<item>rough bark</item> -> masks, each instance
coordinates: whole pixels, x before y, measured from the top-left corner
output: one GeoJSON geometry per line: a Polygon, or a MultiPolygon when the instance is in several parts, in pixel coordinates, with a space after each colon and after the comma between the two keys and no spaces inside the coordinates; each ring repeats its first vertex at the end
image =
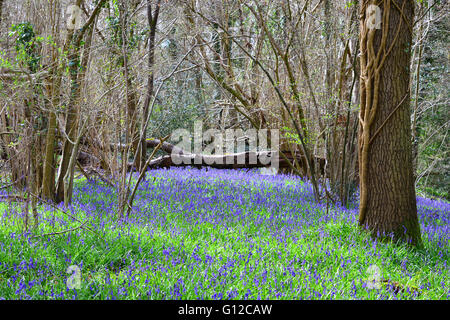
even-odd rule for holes
{"type": "Polygon", "coordinates": [[[416,245],[421,245],[420,230],[418,222],[412,164],[411,133],[409,100],[409,80],[410,53],[412,38],[412,25],[414,17],[414,1],[410,0],[395,1],[385,0],[380,3],[382,15],[381,29],[369,28],[367,23],[368,15],[366,9],[371,2],[365,0],[361,7],[361,26],[360,30],[361,58],[361,101],[359,143],[360,187],[361,194],[359,224],[371,230],[374,236],[392,236],[396,240],[404,240],[416,245]]]}

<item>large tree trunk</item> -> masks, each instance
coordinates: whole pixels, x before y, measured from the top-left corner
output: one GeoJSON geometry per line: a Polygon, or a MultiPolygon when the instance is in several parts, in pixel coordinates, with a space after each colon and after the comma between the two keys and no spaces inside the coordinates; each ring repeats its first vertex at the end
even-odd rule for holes
{"type": "Polygon", "coordinates": [[[410,53],[412,38],[412,28],[414,16],[414,0],[399,0],[395,3],[390,0],[385,0],[380,3],[381,23],[380,29],[370,19],[376,15],[375,7],[367,10],[372,1],[364,1],[361,6],[360,42],[361,46],[361,101],[359,143],[360,188],[361,194],[359,224],[371,230],[374,236],[392,235],[395,240],[405,240],[415,245],[421,245],[420,229],[417,216],[416,199],[413,177],[409,99],[409,79],[410,53]]]}

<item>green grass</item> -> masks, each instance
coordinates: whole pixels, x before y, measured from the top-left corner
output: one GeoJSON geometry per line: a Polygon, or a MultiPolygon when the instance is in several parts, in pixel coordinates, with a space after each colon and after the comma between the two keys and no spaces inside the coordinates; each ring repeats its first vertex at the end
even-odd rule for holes
{"type": "MultiPolygon", "coordinates": [[[[177,186],[172,178],[160,178],[146,185],[157,188],[151,193],[142,188],[139,211],[127,223],[119,224],[114,214],[115,194],[105,188],[92,193],[82,191],[85,181],[77,181],[78,195],[71,212],[81,221],[89,220],[96,233],[81,229],[60,235],[44,236],[39,235],[76,227],[78,223],[61,212],[45,206],[40,207],[40,223],[37,229],[23,236],[23,219],[16,204],[0,203],[0,297],[7,299],[108,299],[112,298],[127,299],[301,299],[449,299],[448,243],[441,248],[433,239],[424,239],[426,249],[419,251],[400,244],[375,242],[348,217],[353,212],[333,208],[326,219],[325,208],[300,202],[294,218],[279,218],[283,213],[256,206],[250,200],[260,191],[257,187],[230,183],[228,187],[216,187],[221,180],[198,181],[194,184],[185,181],[177,186]],[[234,209],[215,212],[199,204],[191,210],[183,210],[181,205],[196,202],[194,194],[219,197],[212,205],[223,206],[220,197],[234,193],[234,188],[246,190],[243,203],[236,200],[234,208],[241,204],[242,212],[238,219],[230,217],[234,209]],[[370,265],[379,266],[382,279],[397,283],[392,289],[384,282],[379,290],[365,288],[370,265]],[[81,269],[81,289],[67,289],[67,267],[77,264],[81,269]],[[160,200],[170,190],[172,197],[179,195],[179,202],[160,200]],[[420,292],[415,296],[405,291],[395,293],[394,288],[420,292]],[[200,193],[184,191],[194,186],[204,191],[200,193]],[[305,226],[295,224],[305,220],[316,222],[305,226]]],[[[285,190],[286,194],[292,194],[291,181],[280,187],[269,186],[269,194],[285,190]]]]}

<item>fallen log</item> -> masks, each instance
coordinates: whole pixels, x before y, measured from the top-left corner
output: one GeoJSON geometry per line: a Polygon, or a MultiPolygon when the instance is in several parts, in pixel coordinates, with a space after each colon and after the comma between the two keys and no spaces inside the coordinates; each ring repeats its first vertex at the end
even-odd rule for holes
{"type": "MultiPolygon", "coordinates": [[[[148,168],[150,169],[189,166],[200,168],[201,167],[209,167],[221,169],[254,168],[268,167],[271,164],[267,162],[267,158],[276,155],[266,151],[260,152],[244,152],[231,154],[217,155],[210,155],[194,154],[187,152],[176,146],[168,142],[163,142],[159,148],[170,155],[162,156],[150,161],[148,168]]],[[[304,170],[307,166],[306,160],[301,154],[288,151],[282,151],[286,158],[285,160],[279,153],[277,161],[273,165],[279,168],[291,168],[288,162],[293,163],[295,159],[304,170]]],[[[160,139],[146,139],[146,148],[154,148],[160,143],[160,139]]],[[[320,171],[323,175],[325,164],[325,159],[320,157],[315,157],[315,161],[318,163],[320,171]]],[[[121,150],[127,146],[124,144],[110,144],[111,151],[117,148],[121,150]]],[[[132,163],[128,163],[128,171],[135,170],[132,163]]]]}
{"type": "MultiPolygon", "coordinates": [[[[197,168],[206,166],[216,168],[225,169],[248,168],[268,167],[269,165],[262,161],[250,162],[249,160],[252,156],[259,160],[259,156],[266,156],[268,152],[245,152],[226,155],[197,155],[187,152],[176,146],[168,142],[163,142],[159,149],[170,155],[162,156],[151,161],[148,168],[168,168],[174,166],[192,166],[197,168]],[[184,155],[179,162],[172,159],[170,154],[184,155]],[[240,157],[246,159],[244,163],[236,161],[240,157]]],[[[290,168],[288,161],[292,164],[295,159],[306,172],[307,164],[306,159],[299,153],[292,153],[289,151],[282,151],[287,159],[286,161],[279,153],[278,168],[290,168]]],[[[319,172],[324,173],[325,159],[317,156],[313,159],[319,166],[319,172]]],[[[147,139],[145,144],[147,148],[154,148],[160,143],[160,139],[147,139]]],[[[119,143],[120,144],[110,144],[111,152],[115,149],[122,150],[128,145],[119,143]]],[[[133,169],[133,164],[129,162],[128,167],[129,171],[133,169]]]]}
{"type": "MultiPolygon", "coordinates": [[[[266,151],[256,152],[250,151],[238,153],[218,155],[212,155],[194,154],[187,152],[176,146],[167,142],[163,142],[159,148],[169,154],[151,160],[147,169],[178,167],[189,166],[200,168],[203,167],[210,167],[220,169],[257,168],[267,167],[271,166],[270,160],[273,156],[272,165],[279,168],[290,168],[289,162],[292,163],[296,160],[302,168],[306,168],[306,159],[299,154],[293,154],[288,151],[283,151],[286,159],[276,152],[270,152],[266,151]]],[[[77,159],[82,166],[93,165],[100,162],[95,156],[85,151],[79,150],[77,159]]],[[[146,148],[156,148],[160,143],[160,139],[146,139],[146,148]]],[[[319,164],[320,171],[322,174],[325,164],[325,159],[319,157],[315,157],[315,161],[319,164]]],[[[126,144],[110,144],[111,151],[117,148],[122,151],[126,144]]],[[[130,162],[128,165],[128,171],[135,171],[134,164],[130,162]]],[[[55,151],[60,154],[61,152],[61,145],[59,144],[55,151]]]]}
{"type": "MultiPolygon", "coordinates": [[[[183,166],[202,167],[206,166],[214,168],[223,169],[251,168],[266,167],[270,166],[269,157],[276,156],[274,152],[244,152],[239,153],[224,155],[178,154],[167,155],[155,159],[150,162],[148,168],[166,168],[174,166],[183,166]]],[[[280,164],[286,166],[282,160],[275,159],[276,163],[274,165],[280,164]]]]}
{"type": "MultiPolygon", "coordinates": [[[[293,159],[286,160],[282,158],[275,159],[271,164],[267,157],[275,156],[275,152],[244,152],[242,153],[238,153],[226,155],[203,155],[193,154],[171,155],[162,156],[150,161],[148,168],[151,169],[189,166],[199,168],[204,167],[208,167],[220,169],[258,168],[274,166],[280,168],[290,168],[288,161],[292,161],[293,159]]],[[[133,163],[129,163],[127,168],[131,171],[133,169],[133,163]]]]}

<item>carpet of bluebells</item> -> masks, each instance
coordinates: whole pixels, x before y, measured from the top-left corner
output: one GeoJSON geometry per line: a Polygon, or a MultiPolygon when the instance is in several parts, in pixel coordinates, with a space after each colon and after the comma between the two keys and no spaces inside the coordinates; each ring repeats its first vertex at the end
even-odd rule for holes
{"type": "Polygon", "coordinates": [[[0,202],[0,299],[450,299],[449,262],[449,238],[450,204],[423,198],[417,199],[424,248],[420,250],[389,242],[378,242],[357,227],[357,200],[348,208],[313,201],[311,186],[299,178],[287,175],[263,176],[258,171],[189,169],[151,170],[139,187],[131,214],[126,220],[117,221],[117,190],[99,182],[76,179],[73,203],[65,210],[90,227],[55,235],[44,235],[77,227],[80,223],[52,206],[44,204],[39,206],[39,226],[24,234],[22,207],[14,202],[0,202]],[[74,276],[67,268],[74,265],[81,271],[80,286],[70,289],[74,276]]]}

